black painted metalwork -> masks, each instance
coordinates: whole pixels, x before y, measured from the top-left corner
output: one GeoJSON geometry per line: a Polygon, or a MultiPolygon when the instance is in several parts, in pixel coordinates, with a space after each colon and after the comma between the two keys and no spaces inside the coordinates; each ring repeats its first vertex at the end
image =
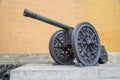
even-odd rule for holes
{"type": "Polygon", "coordinates": [[[64,44],[64,32],[66,31],[62,30],[58,30],[60,31],[55,32],[51,38],[49,43],[49,47],[50,53],[55,62],[59,64],[72,64],[74,59],[74,56],[72,51],[72,47],[70,45],[66,46],[64,44]]]}
{"type": "Polygon", "coordinates": [[[91,24],[87,22],[83,22],[83,23],[77,25],[73,32],[72,39],[73,42],[72,43],[73,49],[75,56],[78,61],[79,62],[83,64],[83,65],[87,65],[87,66],[91,65],[95,65],[97,62],[100,56],[100,41],[97,33],[95,29],[91,24]]]}
{"type": "Polygon", "coordinates": [[[0,70],[0,80],[10,80],[10,74],[11,70],[21,66],[21,64],[3,64],[1,69],[0,70]]]}
{"type": "Polygon", "coordinates": [[[99,61],[99,64],[104,64],[108,62],[108,56],[107,51],[106,51],[104,46],[102,44],[101,47],[100,53],[101,53],[98,63],[99,61]]]}
{"type": "Polygon", "coordinates": [[[15,65],[11,64],[7,66],[2,68],[1,70],[0,68],[0,76],[1,78],[3,74],[9,69],[13,68],[14,66],[15,65]]]}

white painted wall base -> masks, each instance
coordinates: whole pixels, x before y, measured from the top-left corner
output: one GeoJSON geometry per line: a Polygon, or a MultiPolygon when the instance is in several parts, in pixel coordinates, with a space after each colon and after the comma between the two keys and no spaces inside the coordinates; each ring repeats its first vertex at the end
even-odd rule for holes
{"type": "MultiPolygon", "coordinates": [[[[48,63],[46,64],[53,63],[54,62],[51,57],[50,54],[46,53],[48,54],[34,54],[36,53],[29,54],[31,53],[27,54],[26,53],[24,54],[0,54],[0,64],[22,64],[37,63],[41,63],[39,64],[48,63]]],[[[108,63],[116,63],[120,64],[120,52],[109,52],[108,55],[108,59],[109,57],[108,63]]]]}

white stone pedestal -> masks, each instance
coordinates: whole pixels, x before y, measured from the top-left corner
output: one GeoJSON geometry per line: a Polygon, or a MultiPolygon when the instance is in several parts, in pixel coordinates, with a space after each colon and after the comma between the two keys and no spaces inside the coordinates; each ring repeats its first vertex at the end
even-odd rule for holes
{"type": "Polygon", "coordinates": [[[82,67],[78,67],[73,65],[64,65],[66,66],[60,65],[44,64],[30,64],[23,66],[11,71],[11,79],[9,80],[120,80],[120,64],[105,64],[97,66],[82,67]]]}

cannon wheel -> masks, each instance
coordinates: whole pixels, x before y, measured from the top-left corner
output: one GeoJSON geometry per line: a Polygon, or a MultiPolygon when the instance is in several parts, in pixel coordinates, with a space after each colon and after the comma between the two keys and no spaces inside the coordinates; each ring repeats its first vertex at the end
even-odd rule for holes
{"type": "Polygon", "coordinates": [[[55,62],[62,65],[73,64],[74,56],[72,50],[72,48],[70,46],[64,47],[63,42],[63,30],[58,30],[60,31],[55,32],[51,38],[49,44],[49,49],[51,56],[55,62]]]}
{"type": "Polygon", "coordinates": [[[89,66],[96,65],[98,62],[100,55],[100,41],[97,33],[95,29],[91,24],[87,22],[83,22],[83,23],[77,25],[75,29],[73,31],[72,38],[72,42],[73,52],[76,54],[74,54],[78,62],[83,64],[85,66],[89,66]]]}

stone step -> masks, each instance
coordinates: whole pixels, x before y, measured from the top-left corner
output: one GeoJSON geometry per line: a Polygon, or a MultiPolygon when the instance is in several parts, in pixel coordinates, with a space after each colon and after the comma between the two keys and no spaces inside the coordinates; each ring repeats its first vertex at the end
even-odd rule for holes
{"type": "Polygon", "coordinates": [[[97,66],[81,67],[76,66],[72,65],[60,65],[44,64],[28,64],[26,65],[25,65],[16,69],[11,71],[11,73],[10,80],[120,80],[120,64],[104,64],[97,66]]]}
{"type": "MultiPolygon", "coordinates": [[[[33,53],[29,54],[31,53],[26,54],[28,53],[20,54],[15,53],[17,54],[13,54],[7,53],[9,54],[0,54],[0,64],[28,64],[32,62],[35,63],[41,63],[39,64],[48,63],[53,63],[54,62],[49,53],[43,53],[45,54],[39,53],[41,54],[33,53]]],[[[108,60],[109,58],[108,63],[111,63],[120,64],[120,52],[109,52],[108,55],[108,60]]]]}

